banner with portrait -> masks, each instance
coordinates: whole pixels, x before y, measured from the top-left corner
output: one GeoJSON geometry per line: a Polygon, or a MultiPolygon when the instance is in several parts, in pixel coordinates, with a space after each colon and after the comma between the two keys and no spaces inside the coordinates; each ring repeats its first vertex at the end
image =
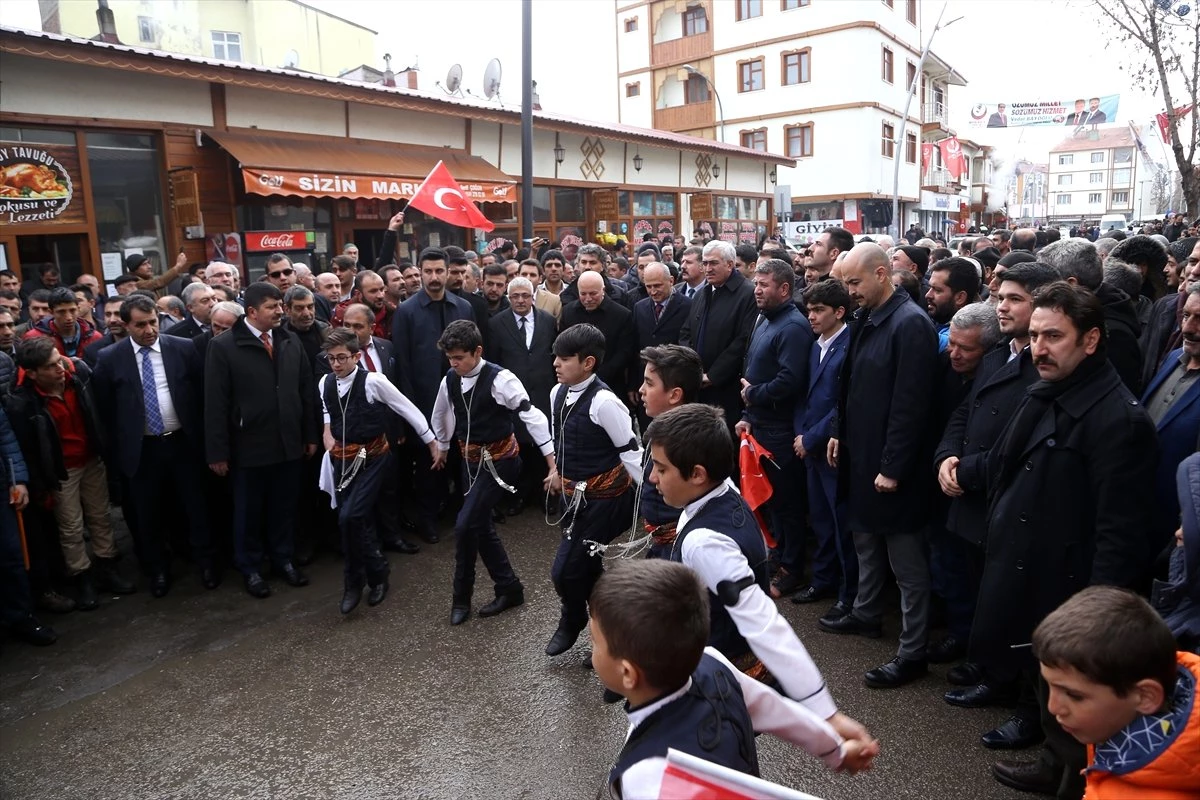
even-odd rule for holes
{"type": "Polygon", "coordinates": [[[1089,95],[1047,100],[1017,100],[975,104],[970,111],[970,126],[976,128],[1000,128],[1042,126],[1058,126],[1076,129],[1117,122],[1120,95],[1089,95]]]}

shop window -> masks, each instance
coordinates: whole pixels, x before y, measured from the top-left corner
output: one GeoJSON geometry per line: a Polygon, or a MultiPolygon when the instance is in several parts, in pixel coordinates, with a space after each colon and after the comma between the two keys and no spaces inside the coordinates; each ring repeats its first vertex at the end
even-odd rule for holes
{"type": "Polygon", "coordinates": [[[654,193],[650,192],[633,192],[633,208],[632,212],[634,217],[654,216],[654,193]]]}
{"type": "Polygon", "coordinates": [[[676,195],[671,193],[657,193],[655,196],[655,215],[661,217],[673,217],[675,214],[675,203],[676,195]]]}
{"type": "Polygon", "coordinates": [[[813,153],[813,123],[803,125],[789,126],[785,127],[786,148],[786,154],[793,158],[811,157],[813,153]]]}
{"type": "Polygon", "coordinates": [[[739,72],[739,92],[757,91],[764,88],[764,63],[762,58],[744,62],[739,62],[738,66],[739,72]]]}
{"type": "Polygon", "coordinates": [[[534,222],[547,222],[551,221],[551,191],[549,187],[541,186],[533,186],[533,198],[534,222]]]}
{"type": "Polygon", "coordinates": [[[212,31],[211,38],[214,58],[219,60],[242,61],[242,45],[240,33],[212,31]]]}
{"type": "Polygon", "coordinates": [[[888,83],[894,83],[894,53],[889,47],[882,47],[882,80],[888,83]]]}
{"type": "Polygon", "coordinates": [[[716,214],[718,219],[731,220],[736,220],[737,216],[737,200],[735,197],[723,196],[716,196],[717,203],[716,214]]]}
{"type": "Polygon", "coordinates": [[[618,212],[620,216],[631,216],[631,211],[630,205],[631,201],[631,193],[627,191],[618,191],[618,212]]]}
{"type": "Polygon", "coordinates": [[[573,188],[555,188],[554,193],[554,213],[556,222],[576,222],[586,220],[585,199],[585,190],[573,188]]]}
{"type": "Polygon", "coordinates": [[[20,142],[32,144],[57,145],[67,145],[72,146],[76,144],[76,136],[72,131],[30,128],[0,127],[0,140],[11,142],[20,142]]]}
{"type": "Polygon", "coordinates": [[[86,136],[86,150],[91,179],[92,197],[95,210],[97,234],[101,252],[124,252],[133,248],[141,249],[154,265],[156,273],[173,265],[174,258],[166,258],[162,195],[160,183],[160,158],[155,137],[149,135],[89,132],[86,136]]]}
{"type": "Polygon", "coordinates": [[[882,123],[881,152],[884,157],[890,158],[894,158],[895,142],[895,129],[893,124],[886,122],[882,123]]]}
{"type": "Polygon", "coordinates": [[[762,0],[738,0],[737,19],[739,21],[762,16],[763,11],[762,6],[762,0]]]}
{"type": "Polygon", "coordinates": [[[702,6],[693,6],[686,9],[683,18],[683,33],[684,37],[702,34],[708,32],[708,23],[705,11],[702,6]]]}
{"type": "Polygon", "coordinates": [[[811,78],[810,70],[811,64],[811,50],[807,48],[796,52],[785,53],[781,56],[782,62],[782,85],[792,85],[809,82],[811,78]]]}

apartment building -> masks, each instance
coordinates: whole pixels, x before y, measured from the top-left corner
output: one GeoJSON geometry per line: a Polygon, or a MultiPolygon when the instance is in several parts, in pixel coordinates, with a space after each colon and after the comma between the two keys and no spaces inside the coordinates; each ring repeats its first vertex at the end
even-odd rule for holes
{"type": "Polygon", "coordinates": [[[1044,224],[1047,216],[1047,195],[1049,166],[1022,160],[1016,163],[1008,183],[1008,195],[1007,200],[1009,215],[1014,223],[1025,224],[1044,224]]]}
{"type": "Polygon", "coordinates": [[[1049,152],[1048,197],[1050,222],[1062,223],[1096,222],[1102,215],[1120,213],[1128,218],[1133,216],[1135,187],[1139,178],[1134,136],[1127,127],[1086,131],[1067,137],[1049,152]]]}

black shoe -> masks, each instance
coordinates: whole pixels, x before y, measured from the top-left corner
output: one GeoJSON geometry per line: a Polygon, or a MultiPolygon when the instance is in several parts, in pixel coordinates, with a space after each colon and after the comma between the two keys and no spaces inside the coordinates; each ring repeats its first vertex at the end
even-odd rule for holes
{"type": "Polygon", "coordinates": [[[201,572],[201,580],[202,584],[206,590],[211,590],[215,589],[220,585],[222,578],[220,571],[214,567],[204,567],[201,572]]]}
{"type": "Polygon", "coordinates": [[[967,647],[965,642],[952,636],[948,636],[931,645],[927,648],[927,659],[930,663],[939,664],[955,662],[963,658],[966,654],[967,647]]]}
{"type": "Polygon", "coordinates": [[[255,572],[244,576],[244,583],[246,591],[252,596],[259,599],[263,599],[269,597],[271,593],[270,587],[264,578],[259,573],[255,572]]]}
{"type": "Polygon", "coordinates": [[[170,587],[170,579],[166,572],[157,572],[152,576],[150,585],[151,593],[154,598],[162,598],[166,596],[170,587]]]}
{"type": "Polygon", "coordinates": [[[504,507],[504,513],[508,516],[516,516],[522,513],[524,506],[524,501],[517,497],[504,507]]]}
{"type": "Polygon", "coordinates": [[[770,583],[770,593],[771,597],[776,599],[789,596],[795,592],[800,588],[802,583],[801,576],[793,573],[781,567],[770,583]]]}
{"type": "Polygon", "coordinates": [[[28,616],[23,619],[9,626],[9,634],[13,637],[35,646],[48,646],[54,644],[57,640],[57,634],[48,626],[42,625],[34,616],[28,616]]]}
{"type": "Polygon", "coordinates": [[[968,661],[951,668],[947,673],[947,681],[953,685],[970,687],[987,681],[983,669],[979,664],[968,661]]]}
{"type": "Polygon", "coordinates": [[[819,619],[819,622],[835,622],[846,616],[851,611],[851,606],[838,601],[819,619]]]}
{"type": "Polygon", "coordinates": [[[116,560],[96,558],[91,571],[95,587],[103,591],[122,595],[131,594],[137,591],[135,584],[120,574],[116,560]]]}
{"type": "Polygon", "coordinates": [[[623,701],[625,698],[620,694],[606,687],[603,692],[602,699],[605,704],[612,704],[623,701]]]}
{"type": "Polygon", "coordinates": [[[450,618],[450,625],[455,626],[460,625],[467,621],[470,615],[470,610],[469,606],[457,605],[453,605],[450,618]]]}
{"type": "Polygon", "coordinates": [[[494,507],[492,511],[492,521],[496,524],[506,524],[507,520],[507,517],[504,511],[498,507],[494,507]]]}
{"type": "Polygon", "coordinates": [[[928,666],[926,660],[905,659],[898,656],[887,663],[866,673],[865,678],[866,685],[871,688],[897,688],[925,676],[928,672],[928,666]]]}
{"type": "Polygon", "coordinates": [[[416,524],[409,518],[405,512],[400,511],[398,515],[398,524],[403,529],[410,532],[415,532],[417,528],[416,524]]]}
{"type": "Polygon", "coordinates": [[[1008,750],[1028,748],[1041,742],[1044,738],[1044,732],[1038,720],[1030,720],[1018,715],[1014,715],[996,728],[982,735],[981,742],[986,748],[1008,750]]]}
{"type": "Polygon", "coordinates": [[[389,582],[385,579],[384,581],[370,587],[368,594],[368,606],[373,607],[379,605],[386,597],[390,587],[389,582]]]}
{"type": "Polygon", "coordinates": [[[278,574],[283,577],[286,583],[293,587],[303,587],[309,585],[309,580],[307,576],[296,568],[291,562],[287,562],[277,570],[278,574]]]}
{"type": "Polygon", "coordinates": [[[566,652],[574,646],[585,625],[570,622],[564,619],[560,621],[558,627],[545,648],[546,656],[556,656],[566,652]]]}
{"type": "Polygon", "coordinates": [[[427,543],[431,544],[435,544],[439,542],[440,538],[438,534],[433,520],[423,520],[418,524],[417,533],[420,538],[427,543]]]}
{"type": "Polygon", "coordinates": [[[48,589],[35,598],[35,606],[38,610],[53,613],[61,614],[70,612],[76,610],[76,602],[71,598],[52,590],[48,589]]]}
{"type": "Polygon", "coordinates": [[[837,596],[837,591],[833,589],[821,590],[810,585],[792,596],[792,602],[798,604],[807,604],[837,596]]]}
{"type": "Polygon", "coordinates": [[[880,623],[871,624],[861,621],[850,612],[835,620],[828,620],[824,618],[818,621],[819,628],[831,633],[859,635],[873,639],[882,637],[882,627],[880,623]]]}
{"type": "Polygon", "coordinates": [[[490,617],[495,616],[509,609],[523,605],[525,600],[522,588],[502,594],[497,594],[493,600],[478,610],[479,617],[490,617]]]}
{"type": "Polygon", "coordinates": [[[980,708],[996,706],[1013,706],[1016,701],[1016,692],[1014,687],[985,682],[972,687],[956,689],[944,693],[944,701],[951,705],[963,708],[980,708]]]}
{"type": "Polygon", "coordinates": [[[355,587],[346,587],[340,605],[340,613],[344,615],[351,613],[359,604],[362,596],[362,586],[355,587]]]}
{"type": "Polygon", "coordinates": [[[85,572],[80,574],[76,577],[76,589],[75,606],[77,610],[88,611],[97,609],[99,604],[96,588],[89,573],[85,572]]]}
{"type": "Polygon", "coordinates": [[[420,552],[419,546],[401,537],[397,539],[383,542],[382,547],[383,550],[408,555],[416,554],[420,552]]]}
{"type": "Polygon", "coordinates": [[[993,777],[1001,784],[1020,791],[1053,796],[1058,793],[1061,777],[1055,769],[1049,765],[1039,760],[1031,762],[1011,761],[1000,761],[992,766],[993,777]]]}

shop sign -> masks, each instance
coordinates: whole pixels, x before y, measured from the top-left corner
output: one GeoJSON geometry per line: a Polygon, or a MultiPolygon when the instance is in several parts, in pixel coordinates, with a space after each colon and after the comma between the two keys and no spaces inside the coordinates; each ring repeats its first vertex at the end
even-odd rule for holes
{"type": "Polygon", "coordinates": [[[273,252],[303,250],[312,249],[315,244],[315,231],[269,231],[245,232],[245,252],[273,252]]]}
{"type": "Polygon", "coordinates": [[[714,204],[713,195],[710,191],[706,193],[695,193],[691,195],[690,204],[691,217],[693,220],[714,219],[714,204]]]}
{"type": "Polygon", "coordinates": [[[68,153],[72,162],[77,164],[77,154],[73,148],[48,148],[6,142],[0,144],[0,219],[9,224],[37,223],[54,221],[67,210],[73,198],[73,182],[67,167],[59,160],[68,153]]]}
{"type": "Polygon", "coordinates": [[[832,220],[806,221],[795,221],[784,223],[783,228],[785,236],[789,238],[799,238],[803,236],[815,236],[830,228],[839,227],[844,227],[844,221],[840,219],[832,220]]]}
{"type": "Polygon", "coordinates": [[[592,191],[592,208],[594,218],[598,220],[610,220],[619,217],[618,193],[617,189],[600,189],[592,191]]]}
{"type": "MultiPolygon", "coordinates": [[[[249,193],[267,196],[278,195],[292,195],[304,197],[336,197],[383,200],[394,199],[411,199],[424,179],[377,176],[345,175],[257,168],[242,168],[245,191],[249,193]]],[[[476,202],[516,202],[516,184],[502,183],[481,183],[459,182],[465,197],[476,202]]]]}

